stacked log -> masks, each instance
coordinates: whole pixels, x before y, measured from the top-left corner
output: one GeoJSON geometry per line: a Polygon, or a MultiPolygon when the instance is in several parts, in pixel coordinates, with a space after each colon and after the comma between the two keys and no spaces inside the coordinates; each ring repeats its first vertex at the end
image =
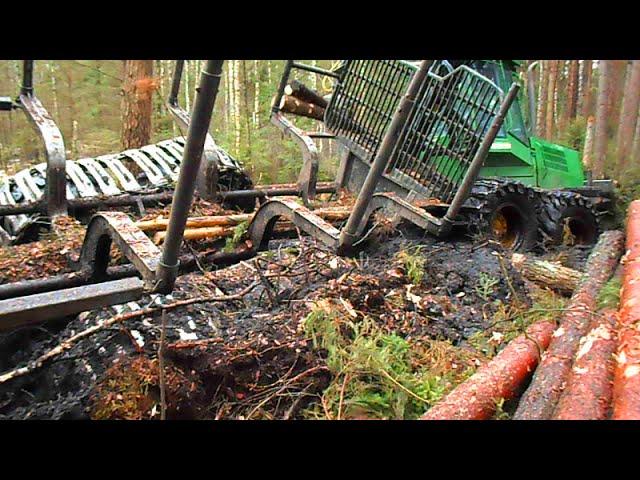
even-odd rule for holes
{"type": "Polygon", "coordinates": [[[614,367],[614,354],[616,346],[616,336],[617,310],[606,310],[597,316],[592,323],[589,332],[581,339],[568,382],[561,396],[552,419],[565,420],[602,420],[607,418],[610,410],[614,367]]]}
{"type": "Polygon", "coordinates": [[[468,379],[457,387],[441,401],[432,407],[421,419],[426,420],[482,420],[490,418],[496,411],[497,403],[500,399],[509,400],[515,397],[538,363],[543,350],[547,348],[556,324],[548,321],[540,321],[530,326],[524,334],[511,341],[500,353],[468,379]]]}
{"type": "Polygon", "coordinates": [[[640,420],[640,199],[631,203],[628,212],[626,247],[627,251],[623,260],[623,279],[621,293],[619,317],[618,347],[616,354],[616,365],[614,379],[613,406],[612,419],[626,420],[640,420]]]}
{"type": "Polygon", "coordinates": [[[580,340],[588,331],[591,324],[592,314],[596,308],[596,296],[604,284],[612,275],[622,254],[624,235],[618,231],[609,231],[602,234],[587,263],[584,277],[571,299],[567,308],[560,321],[560,325],[554,334],[548,349],[535,374],[531,384],[521,399],[515,414],[514,419],[550,419],[562,394],[570,375],[574,357],[579,347],[580,340]]]}

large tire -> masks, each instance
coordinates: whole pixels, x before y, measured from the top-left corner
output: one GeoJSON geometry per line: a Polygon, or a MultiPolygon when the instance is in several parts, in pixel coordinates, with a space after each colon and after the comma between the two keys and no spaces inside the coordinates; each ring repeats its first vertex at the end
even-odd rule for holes
{"type": "Polygon", "coordinates": [[[590,245],[595,244],[601,231],[599,219],[592,202],[586,197],[574,192],[566,191],[551,191],[542,194],[538,208],[538,222],[543,245],[590,245]]]}
{"type": "Polygon", "coordinates": [[[518,182],[484,179],[476,182],[467,205],[473,208],[473,213],[467,217],[469,231],[474,234],[484,236],[489,239],[500,242],[504,247],[517,251],[525,251],[533,249],[537,245],[538,235],[537,217],[535,206],[535,194],[534,190],[518,182]]]}

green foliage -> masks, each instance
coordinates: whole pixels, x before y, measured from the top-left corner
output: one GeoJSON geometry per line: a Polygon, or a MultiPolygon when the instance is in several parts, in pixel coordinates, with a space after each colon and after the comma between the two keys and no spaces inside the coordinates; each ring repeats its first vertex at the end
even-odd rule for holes
{"type": "Polygon", "coordinates": [[[614,276],[603,286],[598,295],[597,300],[597,304],[598,310],[605,309],[618,309],[620,298],[620,290],[622,286],[622,282],[620,277],[614,276]]]}
{"type": "Polygon", "coordinates": [[[479,296],[486,301],[489,300],[490,296],[495,292],[495,288],[501,281],[497,278],[489,275],[484,272],[480,272],[479,277],[479,285],[477,285],[475,289],[479,296]]]}
{"type": "Polygon", "coordinates": [[[358,322],[347,320],[335,309],[323,305],[314,309],[304,320],[304,328],[314,347],[326,351],[326,362],[333,375],[333,380],[323,395],[323,402],[334,417],[347,418],[358,416],[373,418],[413,419],[419,416],[444,394],[446,383],[442,377],[432,374],[427,366],[416,365],[416,354],[406,340],[394,334],[384,334],[371,318],[367,317],[358,322]]]}
{"type": "Polygon", "coordinates": [[[239,224],[234,228],[232,236],[227,238],[225,244],[224,251],[227,252],[233,251],[240,243],[248,230],[249,223],[250,222],[246,221],[239,224]]]}
{"type": "Polygon", "coordinates": [[[423,246],[414,246],[416,247],[407,248],[402,250],[397,254],[404,267],[407,276],[413,285],[418,285],[421,283],[425,273],[424,269],[425,259],[422,255],[423,246]]]}

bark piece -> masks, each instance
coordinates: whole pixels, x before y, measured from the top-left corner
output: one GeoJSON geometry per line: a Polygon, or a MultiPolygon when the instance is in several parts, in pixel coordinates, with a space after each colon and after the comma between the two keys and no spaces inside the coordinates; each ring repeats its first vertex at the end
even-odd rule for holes
{"type": "Polygon", "coordinates": [[[557,262],[553,262],[531,259],[522,254],[514,253],[512,257],[512,263],[516,269],[520,271],[524,277],[544,287],[549,288],[564,294],[572,294],[582,277],[582,273],[576,270],[563,266],[557,262]]]}

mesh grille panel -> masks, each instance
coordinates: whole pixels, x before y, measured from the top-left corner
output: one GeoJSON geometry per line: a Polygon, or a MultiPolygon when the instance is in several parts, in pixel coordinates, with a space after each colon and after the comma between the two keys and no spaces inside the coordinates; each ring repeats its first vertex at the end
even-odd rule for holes
{"type": "Polygon", "coordinates": [[[374,157],[385,131],[389,125],[396,108],[407,87],[414,70],[410,66],[396,60],[346,60],[344,67],[342,79],[335,91],[325,117],[325,122],[328,129],[363,158],[368,161],[374,157]]]}
{"type": "Polygon", "coordinates": [[[407,121],[397,142],[387,172],[405,187],[414,189],[426,196],[448,202],[452,200],[481,144],[488,129],[500,108],[501,92],[493,83],[467,67],[460,67],[443,78],[431,73],[423,84],[417,97],[416,105],[407,121]]]}

